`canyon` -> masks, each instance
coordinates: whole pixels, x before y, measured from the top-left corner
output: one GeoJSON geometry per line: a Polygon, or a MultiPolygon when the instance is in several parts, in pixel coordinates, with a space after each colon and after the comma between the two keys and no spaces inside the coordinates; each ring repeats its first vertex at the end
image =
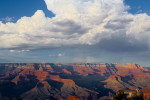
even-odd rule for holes
{"type": "Polygon", "coordinates": [[[142,90],[144,94],[148,94],[150,90],[150,70],[147,68],[143,68],[142,66],[135,63],[127,63],[123,65],[116,63],[70,63],[66,64],[56,63],[32,63],[34,64],[28,63],[2,63],[4,64],[0,64],[0,100],[56,100],[65,100],[73,96],[75,98],[79,98],[79,100],[106,100],[101,98],[110,97],[117,91],[120,90],[129,91],[133,91],[138,88],[142,90]]]}

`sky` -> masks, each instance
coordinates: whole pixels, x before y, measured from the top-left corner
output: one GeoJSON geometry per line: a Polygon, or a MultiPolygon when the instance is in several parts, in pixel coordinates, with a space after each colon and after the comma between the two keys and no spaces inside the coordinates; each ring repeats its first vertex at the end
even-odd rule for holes
{"type": "Polygon", "coordinates": [[[84,62],[88,59],[89,63],[119,63],[123,64],[127,63],[137,63],[146,67],[150,66],[150,61],[149,63],[150,55],[150,1],[148,0],[0,0],[0,59],[0,63],[44,63],[42,62],[51,63],[53,62],[66,63],[84,62]]]}

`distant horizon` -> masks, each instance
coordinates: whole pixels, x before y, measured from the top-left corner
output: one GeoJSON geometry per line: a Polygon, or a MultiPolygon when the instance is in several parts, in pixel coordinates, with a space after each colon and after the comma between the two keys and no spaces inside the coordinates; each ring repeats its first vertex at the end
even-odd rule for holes
{"type": "Polygon", "coordinates": [[[137,63],[144,66],[150,66],[150,6],[150,0],[0,0],[0,59],[0,63],[18,63],[40,63],[44,62],[61,63],[71,63],[86,62],[86,60],[91,63],[102,62],[115,62],[125,64],[126,62],[137,63]]]}
{"type": "Polygon", "coordinates": [[[69,63],[68,61],[68,63],[54,62],[45,62],[37,63],[39,62],[35,63],[0,63],[1,64],[116,64],[123,65],[130,64],[134,64],[141,65],[143,67],[150,67],[150,66],[144,66],[140,64],[136,63],[128,63],[130,62],[124,63],[111,63],[107,62],[109,63],[101,62],[90,62],[92,63],[88,62],[89,63],[83,62],[73,62],[69,63]]]}

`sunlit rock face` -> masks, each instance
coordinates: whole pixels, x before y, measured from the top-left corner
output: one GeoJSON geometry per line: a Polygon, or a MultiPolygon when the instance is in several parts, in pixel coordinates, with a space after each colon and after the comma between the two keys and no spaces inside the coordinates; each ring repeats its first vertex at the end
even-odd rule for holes
{"type": "Polygon", "coordinates": [[[142,91],[146,91],[144,95],[148,94],[147,91],[149,91],[150,84],[150,72],[149,70],[142,67],[141,65],[128,63],[124,65],[122,65],[115,63],[81,63],[69,64],[43,63],[41,64],[0,64],[0,68],[4,67],[2,68],[4,69],[0,71],[0,85],[3,87],[0,87],[0,96],[3,100],[4,98],[11,99],[13,98],[18,99],[24,99],[29,100],[40,99],[65,100],[71,97],[78,97],[75,99],[84,100],[97,100],[101,98],[106,98],[111,94],[115,93],[117,90],[132,91],[136,89],[137,88],[142,88],[142,91]],[[13,92],[15,91],[22,91],[20,92],[13,92]],[[11,94],[13,95],[8,95],[11,94]]]}

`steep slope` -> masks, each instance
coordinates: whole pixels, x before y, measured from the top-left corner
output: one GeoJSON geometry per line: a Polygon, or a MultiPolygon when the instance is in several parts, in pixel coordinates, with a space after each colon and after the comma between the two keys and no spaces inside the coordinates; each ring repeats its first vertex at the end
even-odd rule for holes
{"type": "Polygon", "coordinates": [[[43,71],[43,67],[40,66],[38,70],[32,69],[25,69],[21,72],[13,79],[10,81],[18,85],[20,83],[30,81],[32,80],[31,76],[35,78],[36,78],[37,84],[35,87],[25,93],[21,95],[21,98],[30,99],[38,99],[42,98],[46,99],[51,98],[56,98],[67,99],[69,97],[73,95],[77,95],[80,98],[87,98],[92,94],[97,94],[99,93],[80,87],[77,85],[76,85],[74,81],[70,79],[63,79],[58,76],[60,75],[52,75],[46,71],[43,71]],[[57,86],[54,86],[54,84],[57,84],[57,86]],[[50,84],[52,84],[52,88],[51,86],[50,84]]]}
{"type": "Polygon", "coordinates": [[[113,75],[109,76],[109,78],[103,82],[107,83],[106,84],[105,87],[108,88],[112,89],[112,90],[116,91],[120,89],[129,90],[135,90],[137,88],[142,88],[144,86],[149,86],[150,79],[149,75],[150,77],[150,73],[148,73],[148,70],[143,68],[142,66],[136,64],[132,64],[128,63],[126,65],[122,65],[116,64],[115,66],[118,71],[113,75]]]}
{"type": "Polygon", "coordinates": [[[130,91],[134,90],[137,88],[150,87],[150,71],[137,64],[129,63],[122,65],[115,63],[80,63],[70,64],[50,63],[29,64],[23,63],[21,64],[0,64],[0,67],[2,67],[2,70],[0,70],[0,98],[4,99],[5,98],[10,99],[14,98],[15,99],[22,99],[31,100],[38,99],[43,100],[41,99],[47,100],[45,99],[60,100],[65,100],[70,97],[75,96],[81,100],[97,100],[103,96],[104,96],[105,99],[109,94],[113,94],[116,91],[120,89],[130,91]]]}

